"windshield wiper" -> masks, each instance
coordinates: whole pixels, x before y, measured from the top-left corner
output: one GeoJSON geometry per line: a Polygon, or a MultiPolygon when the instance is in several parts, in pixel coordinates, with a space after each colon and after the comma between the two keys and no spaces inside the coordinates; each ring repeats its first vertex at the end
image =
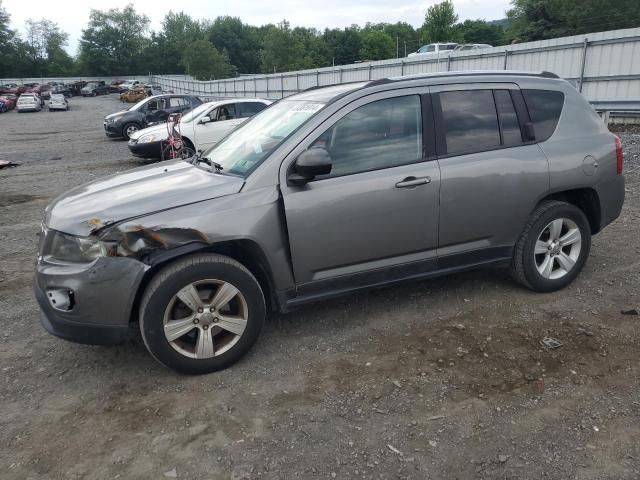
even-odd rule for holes
{"type": "Polygon", "coordinates": [[[192,164],[196,165],[200,163],[205,163],[211,167],[213,167],[217,173],[221,172],[224,167],[220,164],[206,157],[202,157],[203,153],[200,149],[194,156],[191,161],[192,164]]]}

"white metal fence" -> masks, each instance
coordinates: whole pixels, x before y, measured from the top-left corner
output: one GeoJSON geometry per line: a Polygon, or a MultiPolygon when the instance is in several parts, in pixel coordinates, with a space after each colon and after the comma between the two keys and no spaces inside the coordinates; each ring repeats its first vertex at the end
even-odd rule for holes
{"type": "MultiPolygon", "coordinates": [[[[133,76],[121,76],[117,77],[113,76],[87,76],[65,77],[36,77],[14,78],[6,78],[0,79],[0,85],[13,84],[23,85],[29,83],[38,83],[42,84],[50,82],[54,82],[71,83],[77,81],[104,81],[108,84],[117,80],[137,80],[141,82],[148,82],[148,75],[138,76],[133,76]]],[[[185,78],[185,76],[174,76],[177,78],[185,78]]]]}
{"type": "Polygon", "coordinates": [[[441,54],[437,56],[421,56],[275,74],[247,76],[219,81],[196,81],[189,77],[151,76],[150,81],[177,92],[189,93],[211,98],[252,97],[278,99],[296,93],[309,87],[414,74],[461,70],[501,70],[550,71],[572,82],[591,101],[640,99],[640,28],[634,28],[532,42],[450,54],[441,54]]]}

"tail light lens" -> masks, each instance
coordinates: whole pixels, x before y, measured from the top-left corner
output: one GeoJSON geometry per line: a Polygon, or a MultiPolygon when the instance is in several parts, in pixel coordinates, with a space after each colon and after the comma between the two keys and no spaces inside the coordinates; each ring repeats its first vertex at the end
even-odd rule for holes
{"type": "Polygon", "coordinates": [[[618,175],[622,174],[623,170],[623,152],[621,139],[616,135],[615,138],[616,151],[617,167],[617,173],[618,175]]]}

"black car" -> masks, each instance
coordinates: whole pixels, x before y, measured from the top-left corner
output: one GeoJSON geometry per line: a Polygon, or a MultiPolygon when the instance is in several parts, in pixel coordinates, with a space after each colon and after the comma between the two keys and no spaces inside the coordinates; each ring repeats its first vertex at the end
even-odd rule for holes
{"type": "Polygon", "coordinates": [[[81,93],[83,97],[86,96],[91,96],[104,95],[108,93],[108,89],[103,80],[99,82],[94,82],[88,83],[85,87],[81,89],[81,93]]]}
{"type": "Polygon", "coordinates": [[[105,133],[108,137],[129,139],[130,135],[136,131],[156,123],[165,122],[170,114],[177,113],[184,113],[203,103],[199,98],[191,95],[157,95],[140,101],[127,110],[122,111],[111,114],[105,117],[104,122],[105,133]]]}

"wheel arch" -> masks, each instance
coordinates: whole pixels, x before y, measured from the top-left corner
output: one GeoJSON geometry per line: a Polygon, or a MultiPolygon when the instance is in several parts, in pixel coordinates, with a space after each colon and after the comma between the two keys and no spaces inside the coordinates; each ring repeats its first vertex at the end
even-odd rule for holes
{"type": "Polygon", "coordinates": [[[582,210],[588,220],[592,234],[598,233],[601,229],[601,208],[599,196],[596,190],[590,187],[586,187],[555,192],[551,193],[539,200],[533,210],[535,210],[542,202],[552,200],[562,201],[573,205],[582,210]]]}
{"type": "Polygon", "coordinates": [[[160,270],[179,259],[194,253],[216,253],[227,256],[239,262],[251,272],[259,283],[264,295],[268,311],[277,311],[280,307],[276,296],[273,277],[266,255],[258,243],[250,239],[236,239],[210,244],[195,242],[177,247],[164,252],[151,261],[137,289],[131,309],[130,322],[137,321],[141,300],[148,285],[160,270]]]}

